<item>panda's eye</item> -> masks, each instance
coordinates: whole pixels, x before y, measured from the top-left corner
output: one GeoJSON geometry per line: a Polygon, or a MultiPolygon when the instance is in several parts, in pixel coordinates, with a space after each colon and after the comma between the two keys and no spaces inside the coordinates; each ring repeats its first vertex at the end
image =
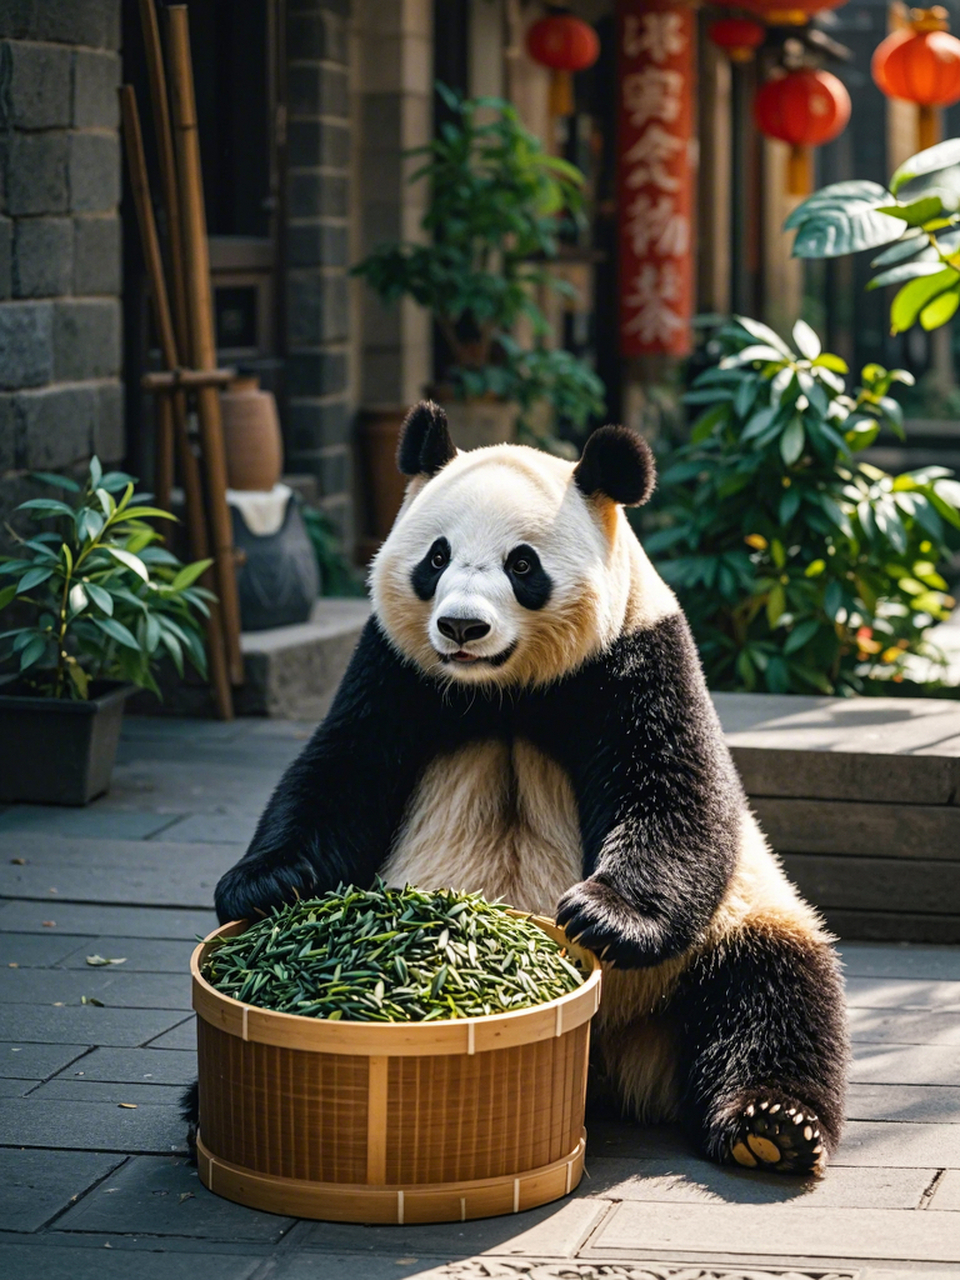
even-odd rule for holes
{"type": "Polygon", "coordinates": [[[430,565],[436,569],[441,569],[445,567],[449,560],[449,554],[443,549],[437,549],[431,554],[430,561],[430,565]]]}
{"type": "Polygon", "coordinates": [[[530,572],[532,565],[528,559],[521,557],[514,561],[511,567],[513,573],[519,575],[524,575],[530,572]]]}

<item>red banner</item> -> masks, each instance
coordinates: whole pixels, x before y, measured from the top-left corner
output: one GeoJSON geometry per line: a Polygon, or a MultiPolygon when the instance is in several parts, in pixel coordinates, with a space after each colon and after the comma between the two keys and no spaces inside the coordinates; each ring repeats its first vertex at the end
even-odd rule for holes
{"type": "Polygon", "coordinates": [[[620,351],[626,357],[653,354],[686,355],[692,349],[690,323],[694,301],[693,222],[695,184],[693,113],[696,42],[694,13],[688,6],[666,0],[617,0],[618,71],[618,180],[620,351]]]}

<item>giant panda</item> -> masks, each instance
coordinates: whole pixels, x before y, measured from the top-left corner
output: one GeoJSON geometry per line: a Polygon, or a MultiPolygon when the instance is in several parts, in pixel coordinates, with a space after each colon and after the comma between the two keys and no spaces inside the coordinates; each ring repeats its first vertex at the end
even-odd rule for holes
{"type": "Polygon", "coordinates": [[[807,1175],[821,1172],[840,1135],[848,1049],[840,966],[822,922],[789,883],[751,814],[708,693],[687,623],[673,594],[653,569],[621,508],[646,502],[654,483],[653,456],[635,432],[607,426],[591,435],[576,465],[524,446],[500,445],[458,453],[441,409],[428,401],[411,410],[401,436],[397,462],[408,480],[405,501],[370,570],[372,613],[327,718],[277,786],[245,855],[218,883],[215,908],[221,921],[249,918],[278,903],[382,876],[388,883],[473,890],[558,920],[571,938],[599,953],[606,968],[592,1079],[626,1114],[644,1121],[679,1121],[699,1151],[717,1161],[807,1175]]]}

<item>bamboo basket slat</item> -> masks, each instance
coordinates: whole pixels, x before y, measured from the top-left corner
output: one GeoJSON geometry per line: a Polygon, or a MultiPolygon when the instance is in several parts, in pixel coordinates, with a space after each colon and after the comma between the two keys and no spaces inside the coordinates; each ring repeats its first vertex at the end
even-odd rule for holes
{"type": "MultiPolygon", "coordinates": [[[[194,1007],[197,1011],[201,1126],[198,1142],[199,1176],[211,1190],[252,1207],[299,1216],[358,1222],[450,1221],[520,1211],[565,1195],[579,1182],[583,1169],[584,1113],[590,1020],[599,1006],[601,972],[595,956],[579,950],[589,975],[578,990],[540,1006],[482,1018],[400,1024],[332,1022],[254,1008],[217,992],[200,974],[207,952],[218,938],[241,932],[247,925],[235,923],[217,930],[196,949],[191,962],[194,1007]]],[[[566,944],[565,935],[550,922],[536,919],[545,932],[566,944]]]]}

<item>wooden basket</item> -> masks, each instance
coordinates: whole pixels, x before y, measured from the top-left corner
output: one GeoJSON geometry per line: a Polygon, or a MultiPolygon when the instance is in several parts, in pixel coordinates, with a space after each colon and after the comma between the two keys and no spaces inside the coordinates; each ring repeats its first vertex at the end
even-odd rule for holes
{"type": "MultiPolygon", "coordinates": [[[[593,954],[570,947],[590,972],[576,992],[531,1008],[478,1018],[395,1024],[331,1021],[274,1012],[244,1004],[217,991],[200,974],[212,942],[244,931],[246,922],[228,924],[210,935],[192,954],[193,1004],[197,1013],[201,1130],[197,1142],[199,1175],[209,1190],[248,1206],[285,1215],[365,1223],[402,1223],[454,1221],[522,1211],[562,1197],[581,1181],[585,1141],[584,1115],[590,1020],[599,1006],[601,969],[593,954]]],[[[534,917],[546,933],[569,947],[564,935],[552,922],[534,917]]]]}

